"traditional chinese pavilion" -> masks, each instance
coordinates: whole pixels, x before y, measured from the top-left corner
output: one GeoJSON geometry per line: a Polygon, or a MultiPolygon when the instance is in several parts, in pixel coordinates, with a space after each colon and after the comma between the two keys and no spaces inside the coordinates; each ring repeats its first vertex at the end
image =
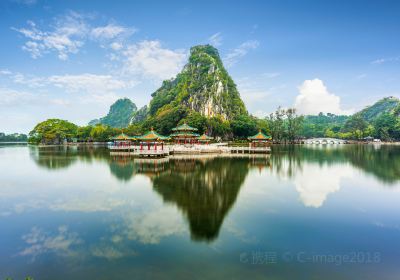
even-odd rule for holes
{"type": "Polygon", "coordinates": [[[250,147],[264,147],[269,146],[270,143],[272,139],[272,137],[265,134],[260,129],[258,133],[256,135],[248,137],[248,138],[251,142],[250,143],[250,147]]]}
{"type": "Polygon", "coordinates": [[[164,149],[164,141],[169,139],[169,137],[163,136],[159,134],[151,128],[151,130],[145,134],[141,136],[137,136],[136,139],[141,142],[140,143],[140,151],[144,150],[144,146],[147,146],[147,150],[155,150],[155,152],[158,148],[162,150],[164,149]]]}
{"type": "Polygon", "coordinates": [[[135,140],[135,138],[133,137],[131,137],[123,133],[122,133],[118,135],[111,138],[111,140],[114,142],[113,146],[117,147],[121,147],[121,148],[125,146],[127,147],[131,145],[131,142],[135,140]]]}
{"type": "Polygon", "coordinates": [[[207,144],[215,138],[209,136],[204,133],[205,134],[200,135],[202,136],[197,137],[197,141],[204,144],[207,144]]]}
{"type": "Polygon", "coordinates": [[[190,126],[185,123],[172,129],[173,133],[169,136],[174,139],[175,143],[180,144],[192,144],[197,142],[197,139],[200,135],[197,133],[198,129],[190,126]]]}

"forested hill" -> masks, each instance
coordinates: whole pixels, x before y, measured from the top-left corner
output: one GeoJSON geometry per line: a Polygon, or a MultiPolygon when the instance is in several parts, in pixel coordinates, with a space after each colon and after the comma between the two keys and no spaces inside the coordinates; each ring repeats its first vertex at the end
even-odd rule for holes
{"type": "Polygon", "coordinates": [[[208,118],[213,117],[219,117],[225,120],[232,120],[235,116],[242,115],[247,115],[247,111],[234,82],[224,67],[219,55],[218,50],[210,45],[199,45],[191,48],[188,62],[175,79],[164,81],[162,85],[157,91],[152,94],[152,99],[150,103],[149,114],[154,117],[170,112],[172,109],[180,106],[186,109],[195,111],[208,118]]]}
{"type": "Polygon", "coordinates": [[[108,113],[106,116],[99,119],[96,119],[89,122],[89,125],[104,124],[113,127],[120,128],[127,127],[130,123],[132,117],[134,113],[136,113],[137,109],[136,105],[131,100],[127,98],[117,100],[114,104],[112,104],[108,113]]]}
{"type": "Polygon", "coordinates": [[[392,113],[394,110],[400,106],[400,101],[398,98],[391,96],[392,97],[387,97],[382,99],[378,101],[372,105],[367,107],[356,114],[360,114],[365,121],[369,122],[374,121],[382,114],[388,113],[392,113]]]}
{"type": "Polygon", "coordinates": [[[301,135],[305,137],[333,137],[357,139],[369,136],[379,138],[383,140],[391,140],[400,139],[400,100],[395,97],[386,97],[358,112],[350,116],[339,116],[332,114],[320,114],[316,116],[305,116],[302,128],[301,135]]]}

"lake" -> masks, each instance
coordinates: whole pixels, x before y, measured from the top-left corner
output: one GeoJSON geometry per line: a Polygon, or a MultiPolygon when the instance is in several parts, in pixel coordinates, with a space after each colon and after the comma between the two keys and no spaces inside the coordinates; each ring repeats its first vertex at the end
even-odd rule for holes
{"type": "Polygon", "coordinates": [[[274,146],[271,155],[226,157],[212,156],[175,156],[159,160],[136,159],[110,154],[107,149],[67,147],[44,148],[1,145],[0,151],[0,278],[22,279],[29,275],[36,280],[49,279],[307,279],[400,279],[400,146],[349,145],[327,146],[274,146]]]}

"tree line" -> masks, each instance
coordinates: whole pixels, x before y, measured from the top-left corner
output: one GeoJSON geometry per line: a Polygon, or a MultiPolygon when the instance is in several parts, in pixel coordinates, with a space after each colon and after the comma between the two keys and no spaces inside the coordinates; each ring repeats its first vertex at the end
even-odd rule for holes
{"type": "Polygon", "coordinates": [[[185,122],[189,125],[197,128],[200,134],[205,133],[219,140],[230,140],[239,141],[255,134],[260,130],[272,137],[274,142],[283,143],[293,143],[298,142],[305,138],[320,137],[325,137],[360,140],[366,137],[380,138],[384,141],[393,141],[400,140],[400,119],[395,113],[383,113],[371,121],[366,121],[359,113],[351,116],[340,116],[332,114],[320,114],[316,116],[299,116],[294,108],[284,109],[279,107],[276,111],[263,119],[248,115],[240,115],[230,120],[225,120],[219,116],[208,118],[195,111],[182,112],[177,108],[172,109],[173,113],[167,114],[162,118],[156,119],[148,118],[140,122],[133,123],[124,128],[115,128],[102,124],[79,126],[65,120],[49,119],[38,124],[29,134],[29,143],[56,144],[73,141],[82,142],[107,142],[111,137],[123,132],[131,136],[143,134],[152,127],[158,132],[164,135],[169,135],[174,127],[185,122]]]}
{"type": "Polygon", "coordinates": [[[2,132],[0,132],[0,142],[25,142],[28,140],[28,136],[25,134],[16,133],[10,134],[6,134],[2,132]]]}

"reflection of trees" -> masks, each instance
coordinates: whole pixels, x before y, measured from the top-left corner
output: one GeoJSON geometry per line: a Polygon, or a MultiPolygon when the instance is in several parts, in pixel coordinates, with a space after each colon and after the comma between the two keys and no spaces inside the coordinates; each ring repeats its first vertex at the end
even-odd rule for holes
{"type": "Polygon", "coordinates": [[[34,162],[39,166],[48,169],[60,169],[67,168],[77,160],[77,156],[75,151],[69,147],[64,147],[60,146],[60,147],[33,148],[30,149],[30,155],[34,162]]]}
{"type": "Polygon", "coordinates": [[[109,160],[109,151],[104,148],[89,147],[69,146],[51,146],[47,147],[30,147],[30,156],[33,160],[38,166],[43,167],[47,169],[61,169],[66,168],[75,163],[79,160],[82,161],[88,162],[104,160],[107,161],[109,160]]]}
{"type": "Polygon", "coordinates": [[[382,181],[388,183],[396,183],[400,178],[400,146],[395,146],[383,145],[378,148],[372,145],[341,145],[339,146],[275,146],[271,159],[274,169],[278,174],[282,174],[291,177],[301,170],[304,162],[309,162],[318,163],[319,165],[326,164],[350,163],[354,166],[359,168],[368,173],[372,174],[382,181]]]}
{"type": "Polygon", "coordinates": [[[400,146],[393,146],[383,145],[378,147],[371,145],[359,145],[352,148],[345,149],[346,155],[352,164],[362,169],[367,172],[372,174],[382,181],[388,183],[393,183],[397,182],[400,178],[400,146]]]}
{"type": "Polygon", "coordinates": [[[188,219],[192,238],[193,240],[206,241],[212,241],[218,236],[220,228],[226,215],[234,204],[240,188],[248,172],[248,163],[249,159],[233,159],[216,157],[204,161],[193,159],[170,160],[169,165],[170,169],[158,176],[153,178],[153,189],[163,197],[164,201],[176,204],[182,211],[188,219]]]}

